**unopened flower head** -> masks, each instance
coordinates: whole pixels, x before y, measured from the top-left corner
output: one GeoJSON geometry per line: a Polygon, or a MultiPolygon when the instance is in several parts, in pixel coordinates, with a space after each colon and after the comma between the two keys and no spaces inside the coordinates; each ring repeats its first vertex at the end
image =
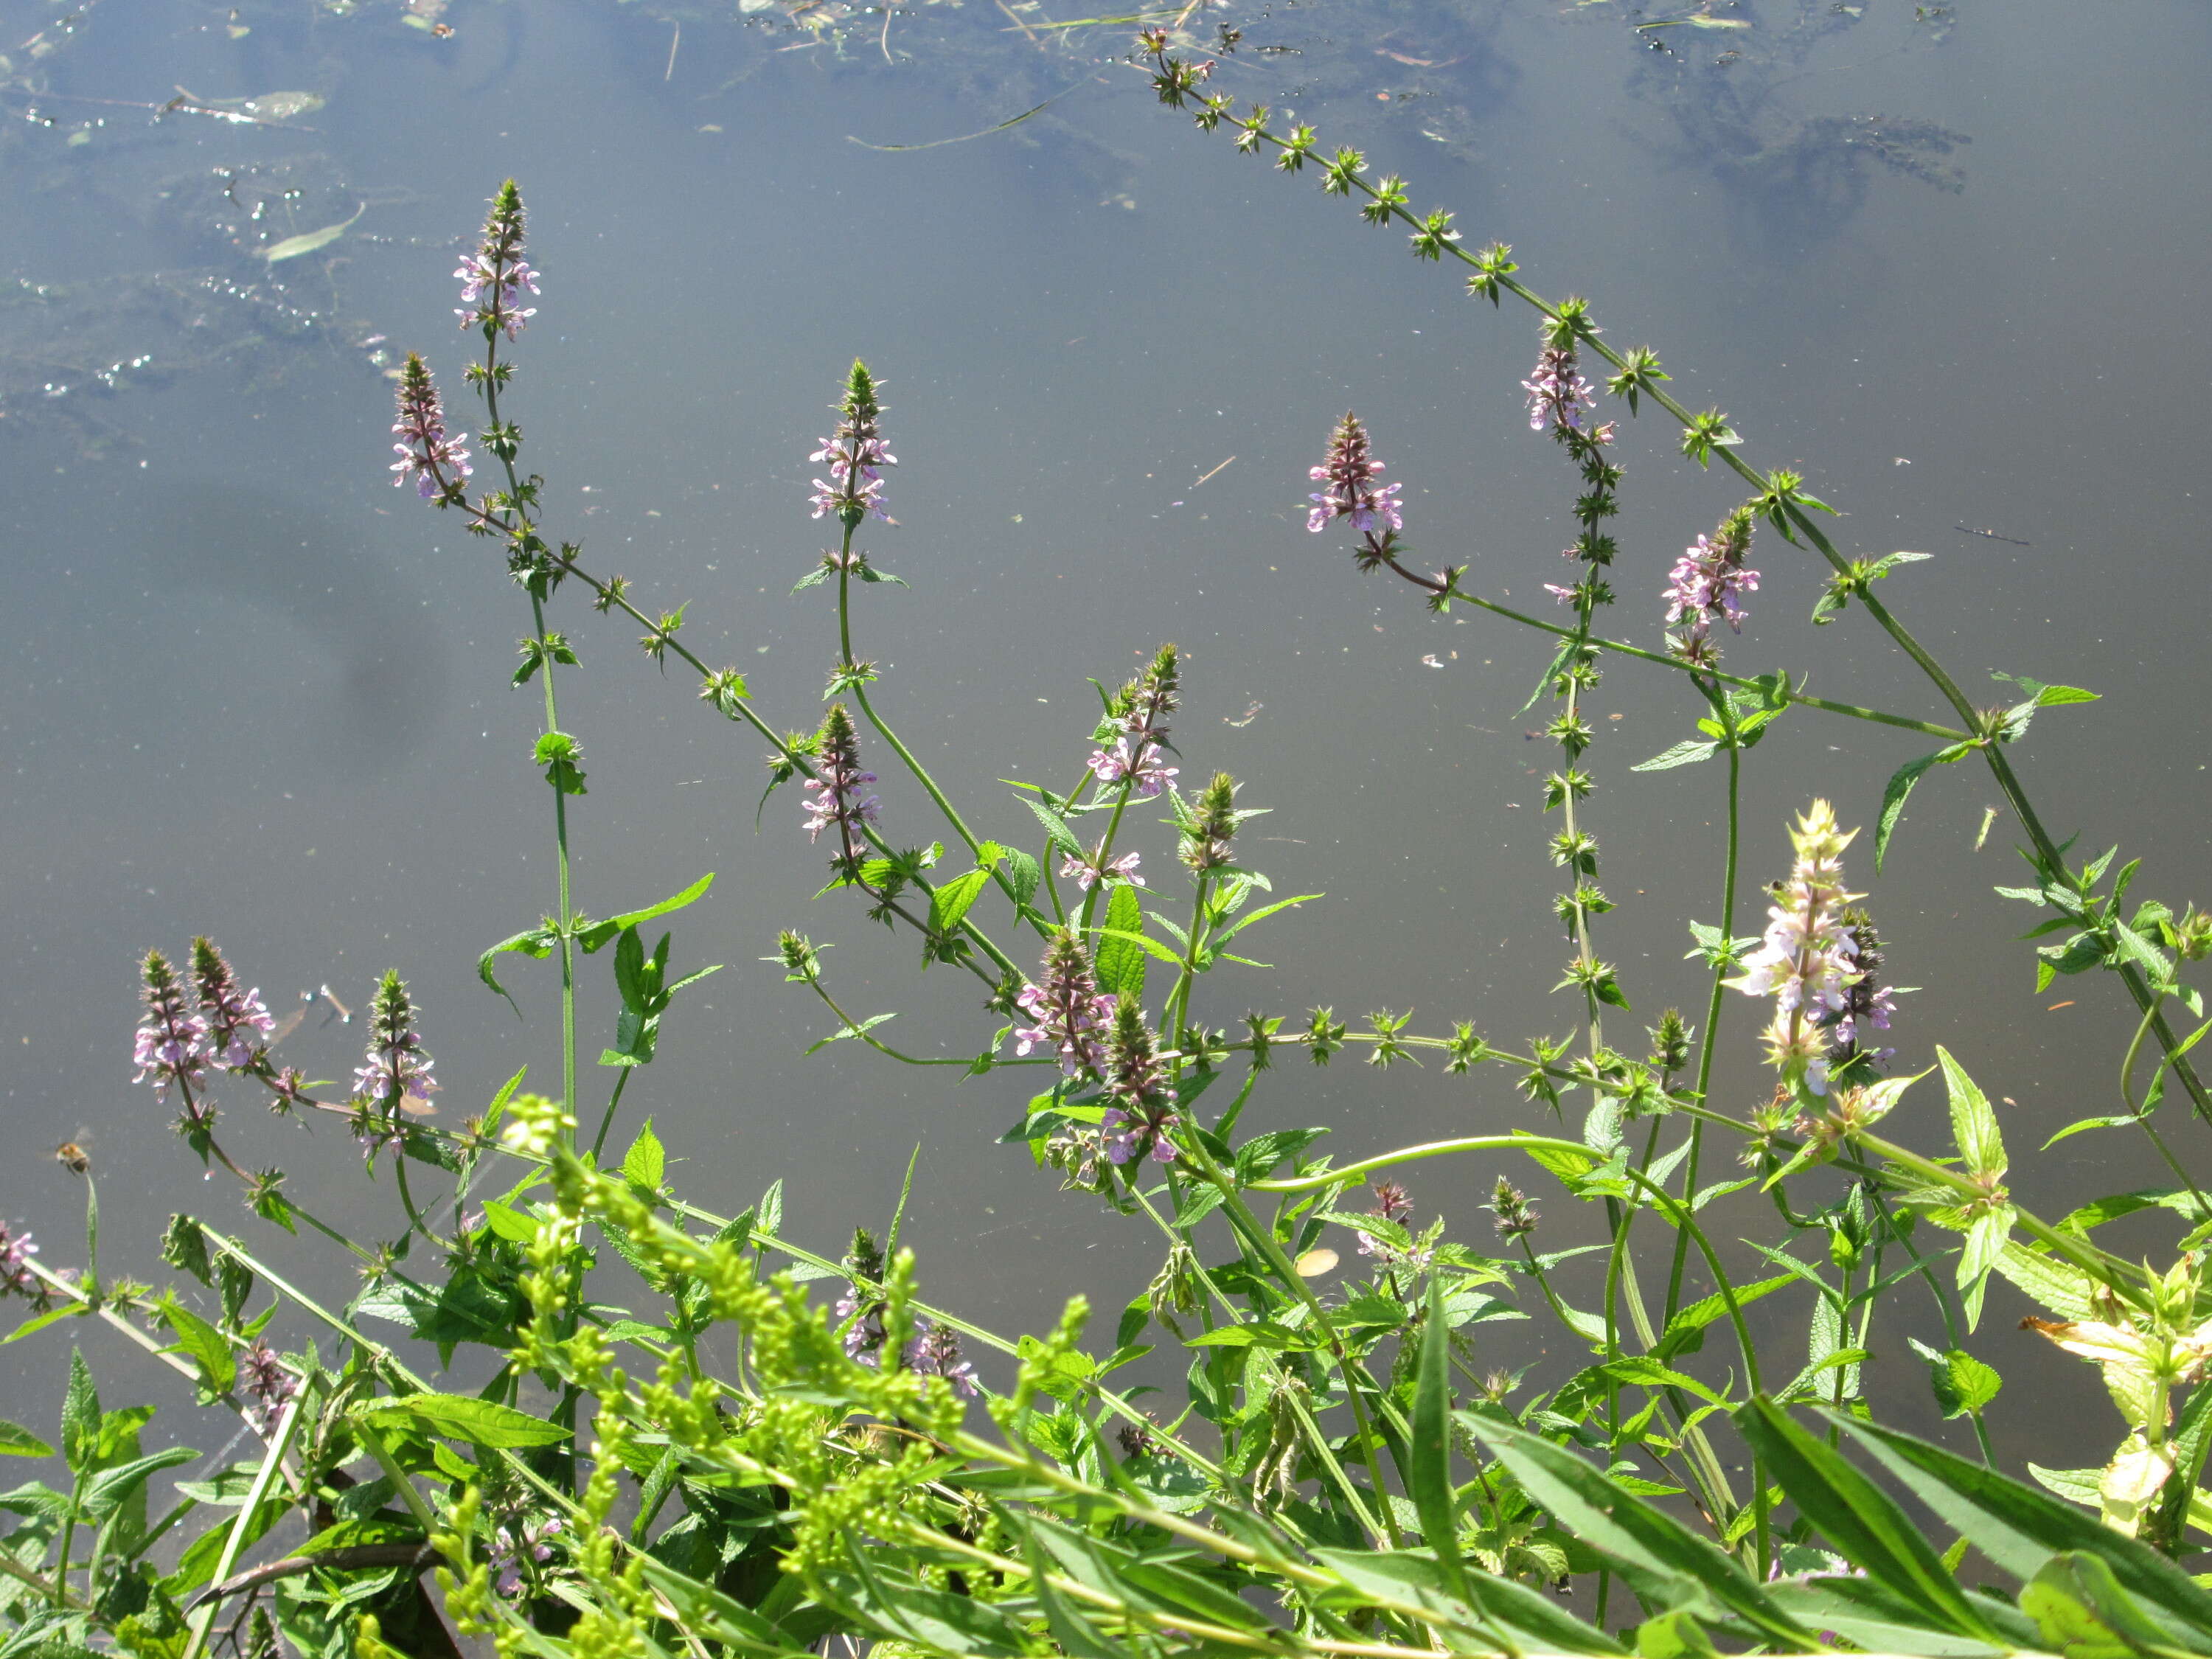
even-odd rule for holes
{"type": "Polygon", "coordinates": [[[1194,872],[1202,874],[1227,868],[1233,863],[1231,843],[1243,816],[1234,807],[1237,781],[1227,772],[1218,772],[1187,806],[1177,805],[1182,831],[1180,858],[1194,872]]]}
{"type": "Polygon", "coordinates": [[[927,1320],[921,1322],[919,1334],[908,1343],[903,1357],[907,1369],[919,1375],[942,1377],[951,1384],[956,1393],[964,1398],[975,1398],[980,1394],[972,1364],[963,1360],[957,1334],[950,1326],[927,1320]]]}
{"type": "Polygon", "coordinates": [[[392,448],[401,459],[391,466],[396,487],[414,478],[422,500],[459,498],[462,481],[471,474],[468,451],[447,435],[440,394],[419,355],[410,352],[405,361],[398,393],[398,417],[392,429],[399,441],[392,448]]]}
{"type": "Polygon", "coordinates": [[[839,405],[840,419],[832,436],[822,439],[809,459],[827,468],[829,477],[814,479],[813,516],[835,515],[848,530],[855,528],[871,514],[887,521],[881,469],[896,464],[896,458],[889,453],[880,430],[879,382],[874,380],[864,364],[856,359],[839,405]]]}
{"type": "Polygon", "coordinates": [[[397,1113],[405,1097],[425,1097],[441,1086],[430,1076],[434,1060],[422,1048],[420,1036],[414,1028],[416,1012],[405,987],[395,970],[385,973],[371,1004],[371,1036],[363,1065],[355,1071],[354,1101],[388,1117],[397,1113]]]}
{"type": "Polygon", "coordinates": [[[1498,1178],[1491,1203],[1486,1207],[1493,1212],[1497,1233],[1503,1238],[1524,1237],[1535,1231],[1538,1222],[1534,1203],[1502,1176],[1498,1178]]]}
{"type": "Polygon", "coordinates": [[[1324,463],[1310,469],[1310,477],[1325,487],[1310,495],[1309,531],[1318,532],[1336,518],[1349,518],[1352,530],[1365,533],[1403,529],[1401,506],[1396,498],[1402,485],[1381,482],[1385,465],[1372,455],[1367,432],[1355,414],[1348,412],[1334,428],[1324,463]]]}
{"type": "Polygon", "coordinates": [[[186,1011],[183,981],[159,951],[150,951],[142,964],[142,989],[146,1012],[135,1035],[133,1062],[139,1069],[134,1082],[150,1082],[160,1097],[174,1083],[190,1089],[204,1082],[208,1056],[208,1023],[204,1017],[186,1011]]]}
{"type": "Polygon", "coordinates": [[[1156,1038],[1133,999],[1118,1001],[1105,1087],[1114,1101],[1100,1124],[1108,1161],[1123,1165],[1149,1152],[1157,1162],[1172,1162],[1178,1153],[1167,1134],[1178,1122],[1168,1066],[1159,1055],[1156,1038]]]}
{"type": "Polygon", "coordinates": [[[1376,1183],[1372,1190],[1376,1204],[1370,1213],[1402,1225],[1410,1219],[1412,1210],[1410,1197],[1406,1188],[1399,1183],[1388,1181],[1376,1183]]]}
{"type": "Polygon", "coordinates": [[[836,831],[840,860],[856,869],[866,846],[864,826],[877,822],[880,800],[866,788],[877,781],[876,775],[861,769],[858,756],[856,731],[843,704],[831,705],[816,739],[817,774],[803,786],[810,841],[815,841],[825,828],[836,831]]]}
{"type": "Polygon", "coordinates": [[[512,341],[537,310],[520,305],[523,289],[537,295],[538,273],[530,267],[524,257],[525,226],[523,207],[517,185],[509,179],[492,199],[478,251],[465,257],[453,276],[462,283],[463,307],[456,310],[463,328],[481,327],[488,338],[500,331],[512,341]]]}
{"type": "MultiPolygon", "coordinates": [[[[1405,1246],[1362,1232],[1358,1248],[1359,1254],[1375,1259],[1380,1267],[1417,1273],[1426,1270],[1434,1256],[1433,1241],[1414,1240],[1405,1246]]],[[[1407,1228],[1413,1211],[1409,1194],[1401,1184],[1382,1181],[1373,1188],[1376,1203],[1369,1214],[1403,1229],[1407,1228]]]]}
{"type": "Polygon", "coordinates": [[[269,1038],[275,1023],[256,989],[241,989],[229,964],[210,941],[202,936],[193,942],[193,973],[200,1009],[207,1025],[208,1048],[214,1063],[235,1072],[251,1065],[258,1045],[269,1038]]]}
{"type": "Polygon", "coordinates": [[[1541,431],[1549,427],[1557,436],[1581,431],[1594,404],[1593,387],[1579,374],[1577,352],[1572,345],[1547,344],[1541,349],[1531,378],[1521,383],[1528,395],[1528,414],[1531,430],[1541,431]]]}
{"type": "Polygon", "coordinates": [[[1711,538],[1701,534],[1673,566],[1666,592],[1666,623],[1683,629],[1669,637],[1669,648],[1678,659],[1705,667],[1718,661],[1719,652],[1711,637],[1715,623],[1725,620],[1732,632],[1739,632],[1746,613],[1741,603],[1741,593],[1757,589],[1760,573],[1746,566],[1753,526],[1752,510],[1744,507],[1728,515],[1711,538]]]}
{"type": "Polygon", "coordinates": [[[1844,921],[1844,907],[1862,896],[1844,891],[1841,856],[1856,832],[1841,832],[1828,802],[1816,799],[1790,833],[1796,855],[1790,878],[1778,887],[1761,945],[1744,959],[1742,973],[1725,983],[1750,995],[1775,997],[1777,1013],[1765,1037],[1769,1059],[1790,1083],[1802,1079],[1812,1093],[1826,1092],[1829,1041],[1822,1023],[1845,1010],[1848,990],[1859,980],[1856,941],[1844,921]]]}
{"type": "Polygon", "coordinates": [[[1045,954],[1040,982],[1025,988],[1016,996],[1017,1007],[1031,1023],[1013,1031],[1018,1054],[1026,1055],[1035,1047],[1056,1054],[1064,1073],[1071,1078],[1103,1073],[1105,1065],[1105,1038],[1115,1021],[1115,997],[1098,993],[1089,954],[1075,934],[1064,930],[1054,937],[1045,954]]]}

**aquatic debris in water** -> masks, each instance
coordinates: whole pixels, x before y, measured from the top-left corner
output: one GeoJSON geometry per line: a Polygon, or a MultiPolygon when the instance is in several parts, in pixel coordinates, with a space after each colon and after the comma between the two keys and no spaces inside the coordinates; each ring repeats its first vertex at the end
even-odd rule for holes
{"type": "Polygon", "coordinates": [[[365,202],[345,221],[311,232],[285,239],[264,251],[261,256],[270,264],[316,252],[339,239],[367,210],[365,202]]]}

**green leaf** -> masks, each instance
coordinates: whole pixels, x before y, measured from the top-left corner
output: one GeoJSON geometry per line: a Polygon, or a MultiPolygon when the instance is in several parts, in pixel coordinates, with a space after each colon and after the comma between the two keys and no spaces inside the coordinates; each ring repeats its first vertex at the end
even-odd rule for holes
{"type": "Polygon", "coordinates": [[[658,1193],[661,1187],[665,1172],[665,1155],[663,1146],[653,1132],[652,1118],[647,1117],[623,1158],[622,1172],[625,1179],[651,1193],[658,1193]]]}
{"type": "Polygon", "coordinates": [[[2053,1557],[2020,1592],[2019,1608],[2034,1620],[2045,1645],[2073,1659],[2130,1659],[2184,1653],[2172,1643],[2168,1632],[2134,1603],[2106,1564],[2094,1555],[2068,1551],[2053,1557]]]}
{"type": "Polygon", "coordinates": [[[1955,1531],[1972,1537],[1975,1547],[2002,1571],[2021,1579],[2033,1578],[2054,1555],[2074,1550],[2097,1556],[2111,1568],[2120,1584],[2136,1597],[2179,1619],[2204,1637],[2212,1638],[2212,1597],[2179,1566],[2149,1546],[2106,1528],[2100,1519],[1926,1442],[1836,1413],[1830,1419],[1863,1444],[1882,1466],[1955,1531]]]}
{"type": "Polygon", "coordinates": [[[1185,1346],[1200,1347],[1261,1347],[1278,1350],[1310,1350],[1318,1345],[1313,1334],[1262,1320],[1224,1327],[1188,1338],[1185,1346]]]}
{"type": "Polygon", "coordinates": [[[534,1241],[538,1230],[537,1224],[523,1212],[500,1200],[486,1200],[482,1206],[487,1225],[496,1237],[509,1242],[526,1245],[534,1241]]]}
{"type": "Polygon", "coordinates": [[[236,1357],[221,1334],[214,1327],[170,1296],[160,1304],[161,1316],[179,1339],[178,1346],[189,1354],[198,1368],[200,1385],[210,1396],[219,1396],[229,1391],[236,1379],[236,1357]]]}
{"type": "Polygon", "coordinates": [[[491,947],[480,957],[477,969],[481,981],[508,1001],[520,1016],[520,1011],[511,995],[495,976],[492,968],[495,957],[503,953],[520,953],[539,960],[550,955],[556,938],[550,930],[541,927],[517,933],[491,947]]]}
{"type": "Polygon", "coordinates": [[[133,1459],[101,1472],[85,1491],[84,1508],[96,1519],[105,1518],[127,1502],[149,1476],[161,1469],[196,1461],[201,1455],[193,1448],[179,1445],[133,1459]]]}
{"type": "Polygon", "coordinates": [[[1802,1513],[1851,1562],[1892,1591],[1907,1599],[1929,1620],[1944,1629],[1984,1640],[2001,1639],[1972,1607],[1918,1528],[1887,1495],[1829,1446],[1796,1425],[1781,1407],[1762,1395],[1732,1414],[1740,1431],[1766,1462],[1770,1475],[1802,1513]]]}
{"type": "Polygon", "coordinates": [[[70,1375],[63,1405],[61,1420],[63,1456],[71,1471],[81,1475],[88,1473],[97,1445],[102,1414],[95,1385],[80,1349],[73,1346],[70,1375]]]}
{"type": "Polygon", "coordinates": [[[1874,859],[1875,872],[1880,874],[1889,842],[1910,796],[1920,776],[1941,758],[1945,751],[1939,751],[1906,762],[1893,774],[1886,785],[1874,842],[1874,859]]]}
{"type": "Polygon", "coordinates": [[[1235,924],[1213,936],[1212,943],[1217,948],[1248,927],[1283,910],[1325,897],[1321,892],[1298,895],[1273,902],[1238,920],[1235,924]]]}
{"type": "Polygon", "coordinates": [[[1783,1612],[1735,1560],[1651,1504],[1625,1498],[1618,1486],[1568,1449],[1486,1417],[1462,1413],[1459,1419],[1497,1453],[1534,1499],[1549,1510],[1561,1527],[1601,1553],[1666,1582],[1713,1609],[1732,1612],[1793,1651],[1808,1651],[1818,1645],[1814,1637],[1783,1612]]]}
{"type": "Polygon", "coordinates": [[[975,868],[938,888],[932,896],[929,926],[933,934],[948,935],[957,930],[990,878],[988,872],[975,868]]]}
{"type": "Polygon", "coordinates": [[[571,1431],[504,1405],[469,1396],[424,1393],[404,1396],[385,1396],[363,1403],[356,1412],[376,1423],[411,1420],[431,1431],[494,1449],[550,1445],[570,1438],[571,1431]]]}
{"type": "Polygon", "coordinates": [[[1954,1139],[1969,1173],[1978,1176],[2002,1176],[2008,1165],[1997,1121],[1987,1098],[1945,1048],[1936,1048],[1949,1099],[1954,1139]]]}
{"type": "Polygon", "coordinates": [[[1101,927],[1094,930],[1102,940],[1110,939],[1127,943],[1155,958],[1180,968],[1183,959],[1181,953],[1163,943],[1140,933],[1127,931],[1116,928],[1101,927]]]}
{"type": "Polygon", "coordinates": [[[44,1458],[54,1455],[54,1449],[27,1430],[9,1419],[0,1419],[0,1455],[44,1458]]]}
{"type": "Polygon", "coordinates": [[[1041,884],[1042,870],[1036,860],[1022,849],[1003,848],[999,863],[1017,905],[1028,906],[1041,884]]]}
{"type": "Polygon", "coordinates": [[[2134,1125],[2142,1121],[2134,1115],[2115,1115],[2077,1120],[2051,1136],[2039,1150],[2045,1151],[2075,1134],[2098,1129],[2134,1125]]]}
{"type": "Polygon", "coordinates": [[[1719,1653],[1700,1624],[1686,1611],[1674,1611],[1646,1620],[1637,1628],[1637,1653],[1640,1659],[1720,1659],[1719,1653]]]}
{"type": "Polygon", "coordinates": [[[1024,796],[1022,799],[1045,828],[1049,846],[1055,850],[1077,857],[1084,856],[1084,849],[1068,826],[1065,816],[1043,802],[1024,796]]]}
{"type": "Polygon", "coordinates": [[[1142,933],[1142,903],[1133,886],[1117,884],[1109,899],[1104,932],[1095,948],[1094,968],[1100,991],[1141,1002],[1146,972],[1146,952],[1133,939],[1142,933]]]}
{"type": "Polygon", "coordinates": [[[1034,1535],[1026,1539],[1028,1557],[1032,1569],[1030,1582],[1054,1646],[1073,1659],[1127,1659],[1123,1650],[1108,1638],[1050,1583],[1043,1553],[1034,1535]]]}
{"type": "Polygon", "coordinates": [[[1912,1338],[1910,1344],[1929,1364],[1934,1395],[1946,1419],[1953,1419],[1987,1406],[2001,1389],[2002,1381],[1995,1370],[1961,1349],[1938,1351],[1912,1338]]]}
{"type": "Polygon", "coordinates": [[[1458,1548],[1455,1491],[1450,1474],[1451,1443],[1450,1335],[1443,1311],[1441,1275],[1431,1274],[1427,1291],[1425,1330],[1419,1356],[1411,1435],[1402,1475],[1421,1525],[1423,1537],[1443,1568],[1445,1581],[1461,1601],[1473,1601],[1458,1548]]]}
{"type": "Polygon", "coordinates": [[[1629,770],[1639,773],[1661,771],[1704,761],[1719,752],[1720,745],[1712,741],[1685,740],[1642,763],[1632,765],[1629,770]]]}

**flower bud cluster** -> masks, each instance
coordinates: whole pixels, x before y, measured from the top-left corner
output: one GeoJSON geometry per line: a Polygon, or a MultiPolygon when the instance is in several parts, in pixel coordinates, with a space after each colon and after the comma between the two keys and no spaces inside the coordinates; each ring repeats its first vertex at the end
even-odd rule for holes
{"type": "Polygon", "coordinates": [[[28,1265],[28,1259],[40,1252],[30,1231],[0,1220],[0,1295],[17,1295],[36,1299],[41,1293],[41,1285],[28,1265]]]}
{"type": "Polygon", "coordinates": [[[1494,1214],[1496,1231],[1501,1238],[1510,1239],[1528,1237],[1534,1231],[1539,1222],[1534,1203],[1502,1176],[1497,1181],[1491,1203],[1486,1206],[1494,1214]]]}
{"type": "Polygon", "coordinates": [[[150,1082],[159,1097],[173,1084],[179,1085],[188,1093],[204,1080],[208,1054],[209,1024],[205,1017],[185,1010],[184,983],[162,953],[149,950],[142,964],[142,994],[147,1010],[135,1035],[133,1062],[140,1069],[133,1082],[150,1082]]]}

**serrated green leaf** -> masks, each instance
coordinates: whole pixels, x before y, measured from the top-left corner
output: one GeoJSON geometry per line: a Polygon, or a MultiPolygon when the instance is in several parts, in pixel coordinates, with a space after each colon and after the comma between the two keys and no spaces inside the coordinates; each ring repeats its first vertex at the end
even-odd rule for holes
{"type": "Polygon", "coordinates": [[[664,1180],[665,1161],[664,1147],[654,1133],[652,1118],[647,1118],[623,1158],[621,1171],[626,1180],[651,1192],[658,1193],[664,1180]]]}
{"type": "Polygon", "coordinates": [[[5,1419],[0,1419],[0,1455],[42,1458],[55,1455],[55,1449],[21,1425],[5,1419]]]}
{"type": "Polygon", "coordinates": [[[1639,773],[1661,771],[1704,761],[1720,751],[1720,744],[1708,741],[1685,740],[1642,763],[1632,765],[1629,770],[1639,773]]]}
{"type": "Polygon", "coordinates": [[[1116,885],[1108,902],[1105,930],[1094,951],[1094,970],[1101,992],[1141,1002],[1146,971],[1146,951],[1134,939],[1142,933],[1142,906],[1135,888],[1127,884],[1116,885]]]}
{"type": "Polygon", "coordinates": [[[170,1297],[161,1303],[161,1316],[179,1339],[178,1346],[189,1354],[198,1369],[200,1386],[212,1397],[228,1393],[236,1378],[236,1357],[216,1328],[170,1297]]]}

